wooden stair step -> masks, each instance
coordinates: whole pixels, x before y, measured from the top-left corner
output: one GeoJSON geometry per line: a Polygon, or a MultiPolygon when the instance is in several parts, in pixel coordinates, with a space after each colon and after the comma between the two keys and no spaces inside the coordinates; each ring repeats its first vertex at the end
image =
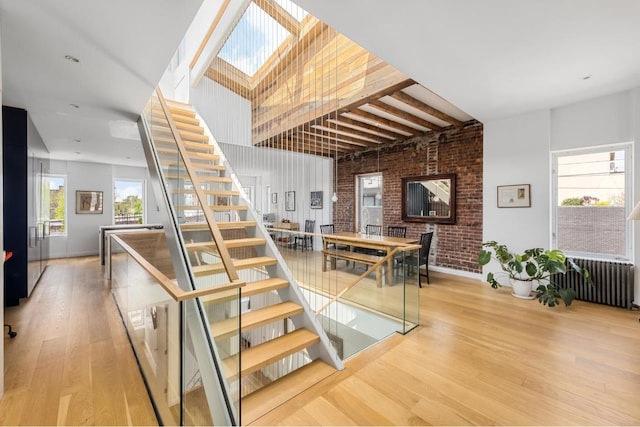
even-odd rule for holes
{"type": "MultiPolygon", "coordinates": [[[[220,212],[225,211],[233,210],[240,211],[245,211],[249,208],[245,205],[209,205],[209,209],[220,212]]],[[[187,211],[200,211],[203,209],[199,205],[185,206],[175,206],[175,209],[182,212],[187,211]]]]}
{"type": "MultiPolygon", "coordinates": [[[[223,196],[227,196],[231,197],[240,195],[240,191],[236,190],[200,190],[206,195],[223,196]]],[[[171,192],[175,194],[195,194],[195,190],[189,189],[173,189],[171,192]]]]}
{"type": "MultiPolygon", "coordinates": [[[[226,248],[236,248],[258,246],[266,244],[266,240],[262,238],[253,238],[252,237],[248,238],[230,239],[224,241],[226,248]]],[[[194,242],[185,244],[185,246],[188,250],[207,249],[213,249],[217,248],[216,242],[211,241],[206,242],[194,242]]]]}
{"type": "MultiPolygon", "coordinates": [[[[200,125],[200,120],[197,118],[189,115],[177,114],[173,114],[174,121],[177,123],[182,123],[194,125],[200,125]]],[[[166,118],[164,114],[161,110],[153,109],[152,114],[152,120],[161,120],[166,124],[166,118]]]]}
{"type": "MultiPolygon", "coordinates": [[[[219,229],[221,230],[242,229],[256,226],[256,221],[250,220],[245,221],[220,221],[216,223],[219,229]]],[[[180,226],[182,231],[198,231],[209,230],[208,224],[203,222],[204,223],[197,223],[181,224],[180,226]]]]}
{"type": "MultiPolygon", "coordinates": [[[[212,171],[222,171],[226,170],[225,166],[221,165],[213,164],[208,164],[196,163],[192,162],[192,166],[197,170],[212,171]]],[[[167,167],[175,166],[184,167],[182,161],[177,162],[173,159],[161,159],[160,164],[167,167]]]]}
{"type": "Polygon", "coordinates": [[[337,371],[335,369],[321,360],[317,359],[262,388],[242,398],[242,409],[241,419],[243,425],[248,425],[277,407],[290,400],[302,392],[323,380],[337,371]]]}
{"type": "MultiPolygon", "coordinates": [[[[290,285],[286,280],[278,278],[270,278],[268,279],[246,283],[246,285],[241,288],[241,297],[248,297],[288,287],[290,285]]],[[[215,304],[223,303],[225,302],[234,300],[238,298],[237,289],[231,289],[227,291],[223,291],[201,297],[202,303],[215,304]]]]}
{"type": "MultiPolygon", "coordinates": [[[[174,115],[173,117],[177,128],[181,131],[186,131],[200,134],[204,134],[204,128],[199,125],[199,123],[187,123],[181,120],[176,120],[174,115]]],[[[152,117],[151,123],[153,127],[165,127],[169,129],[168,121],[167,121],[166,117],[154,114],[152,117]]],[[[197,120],[198,119],[192,119],[197,120]]]]}
{"type": "MultiPolygon", "coordinates": [[[[218,161],[220,158],[220,156],[215,154],[209,153],[205,153],[186,150],[189,157],[190,158],[218,161]]],[[[176,148],[169,148],[157,147],[156,150],[159,154],[177,155],[180,151],[176,148]]]]}
{"type": "MultiPolygon", "coordinates": [[[[204,141],[209,139],[203,132],[193,132],[186,130],[178,129],[179,132],[182,139],[193,141],[204,141]]],[[[154,135],[172,135],[172,132],[170,128],[165,126],[159,125],[155,125],[157,126],[152,126],[152,131],[154,135]]]]}
{"type": "MultiPolygon", "coordinates": [[[[230,177],[210,176],[202,175],[198,175],[198,179],[202,182],[213,182],[228,183],[232,183],[232,179],[230,177]]],[[[189,176],[185,174],[165,174],[165,178],[170,179],[175,179],[190,180],[189,176]]]]}
{"type": "MultiPolygon", "coordinates": [[[[240,318],[240,327],[242,332],[246,332],[261,326],[266,325],[284,319],[295,316],[303,312],[303,307],[290,301],[286,301],[242,314],[240,318]]],[[[238,317],[233,317],[210,325],[213,337],[217,340],[223,340],[238,334],[238,325],[239,321],[238,317]]]]}
{"type": "Polygon", "coordinates": [[[238,375],[245,376],[261,369],[285,357],[309,347],[320,341],[319,337],[314,333],[306,329],[298,329],[282,336],[244,350],[240,354],[242,370],[240,370],[237,364],[239,359],[236,355],[223,360],[223,363],[227,377],[234,377],[238,375]]]}
{"type": "MultiPolygon", "coordinates": [[[[191,105],[185,104],[179,105],[170,101],[166,103],[170,112],[174,115],[180,115],[190,117],[196,117],[196,113],[191,105]]],[[[153,104],[153,110],[159,111],[163,111],[159,101],[155,101],[153,104]]]]}
{"type": "MultiPolygon", "coordinates": [[[[214,153],[214,147],[207,142],[203,142],[199,141],[195,142],[182,140],[184,144],[188,151],[198,150],[202,152],[207,152],[214,153]]],[[[176,143],[172,136],[171,137],[164,135],[154,135],[153,139],[157,147],[161,146],[172,147],[176,147],[176,143]]]]}
{"type": "MultiPolygon", "coordinates": [[[[277,259],[270,257],[252,257],[254,258],[236,259],[232,259],[234,267],[238,270],[262,267],[277,264],[277,259]]],[[[193,272],[196,277],[200,277],[213,274],[219,274],[225,272],[224,264],[220,263],[214,263],[216,264],[211,264],[195,266],[192,267],[193,272]]]]}

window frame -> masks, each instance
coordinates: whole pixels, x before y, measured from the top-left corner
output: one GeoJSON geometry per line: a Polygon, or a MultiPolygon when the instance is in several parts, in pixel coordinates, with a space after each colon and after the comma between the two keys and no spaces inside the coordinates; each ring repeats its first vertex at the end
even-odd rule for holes
{"type": "MultiPolygon", "coordinates": [[[[624,151],[625,161],[624,179],[625,185],[624,193],[625,203],[625,218],[628,217],[633,207],[633,196],[634,192],[633,183],[633,142],[625,142],[620,143],[551,151],[551,189],[550,193],[551,219],[551,247],[558,250],[558,244],[558,157],[581,155],[617,151],[624,151]]],[[[581,252],[562,249],[566,255],[582,258],[623,261],[631,261],[633,258],[633,224],[629,221],[625,221],[625,254],[619,255],[591,252],[581,252]]]]}
{"type": "Polygon", "coordinates": [[[147,196],[146,198],[147,190],[146,179],[140,178],[118,178],[114,177],[113,180],[112,190],[113,188],[112,199],[113,203],[112,204],[111,215],[112,223],[116,225],[116,211],[115,213],[116,205],[116,182],[137,182],[142,184],[142,193],[141,197],[142,201],[142,224],[146,224],[147,220],[147,196]]]}

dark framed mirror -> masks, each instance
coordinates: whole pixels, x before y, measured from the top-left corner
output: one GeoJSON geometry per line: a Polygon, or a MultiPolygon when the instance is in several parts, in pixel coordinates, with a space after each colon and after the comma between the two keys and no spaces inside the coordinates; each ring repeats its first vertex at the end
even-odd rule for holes
{"type": "Polygon", "coordinates": [[[456,222],[456,175],[452,174],[447,174],[427,175],[407,177],[402,178],[402,219],[406,222],[421,222],[430,223],[453,224],[456,222]]]}

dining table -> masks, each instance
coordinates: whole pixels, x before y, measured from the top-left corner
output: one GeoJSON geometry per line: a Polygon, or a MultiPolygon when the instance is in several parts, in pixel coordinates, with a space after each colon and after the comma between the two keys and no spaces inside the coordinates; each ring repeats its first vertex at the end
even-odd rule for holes
{"type": "MultiPolygon", "coordinates": [[[[325,262],[323,262],[323,272],[325,268],[327,259],[326,256],[331,256],[328,245],[341,245],[349,247],[352,252],[356,248],[370,249],[384,253],[385,257],[393,250],[398,247],[414,246],[419,244],[419,238],[404,238],[379,235],[369,235],[365,233],[347,232],[340,232],[331,234],[323,234],[323,251],[325,255],[325,262]]],[[[385,279],[386,283],[392,283],[392,276],[394,259],[391,256],[386,262],[386,268],[385,279]]],[[[379,286],[382,281],[378,280],[379,286]]]]}

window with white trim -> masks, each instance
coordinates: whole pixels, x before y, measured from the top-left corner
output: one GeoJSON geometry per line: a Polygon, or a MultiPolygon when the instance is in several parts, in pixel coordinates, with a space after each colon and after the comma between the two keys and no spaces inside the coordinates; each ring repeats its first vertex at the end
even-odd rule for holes
{"type": "Polygon", "coordinates": [[[602,147],[556,152],[552,153],[553,187],[552,196],[553,246],[560,249],[573,256],[592,257],[610,259],[631,259],[631,225],[626,219],[630,211],[631,205],[632,160],[630,143],[602,147]]]}
{"type": "Polygon", "coordinates": [[[145,181],[132,179],[114,179],[114,197],[113,212],[114,224],[141,224],[145,222],[144,212],[145,188],[145,181]]]}
{"type": "Polygon", "coordinates": [[[40,207],[38,217],[38,222],[45,224],[45,234],[53,236],[63,236],[67,235],[67,227],[66,182],[66,175],[43,174],[41,191],[39,203],[40,207]]]}

